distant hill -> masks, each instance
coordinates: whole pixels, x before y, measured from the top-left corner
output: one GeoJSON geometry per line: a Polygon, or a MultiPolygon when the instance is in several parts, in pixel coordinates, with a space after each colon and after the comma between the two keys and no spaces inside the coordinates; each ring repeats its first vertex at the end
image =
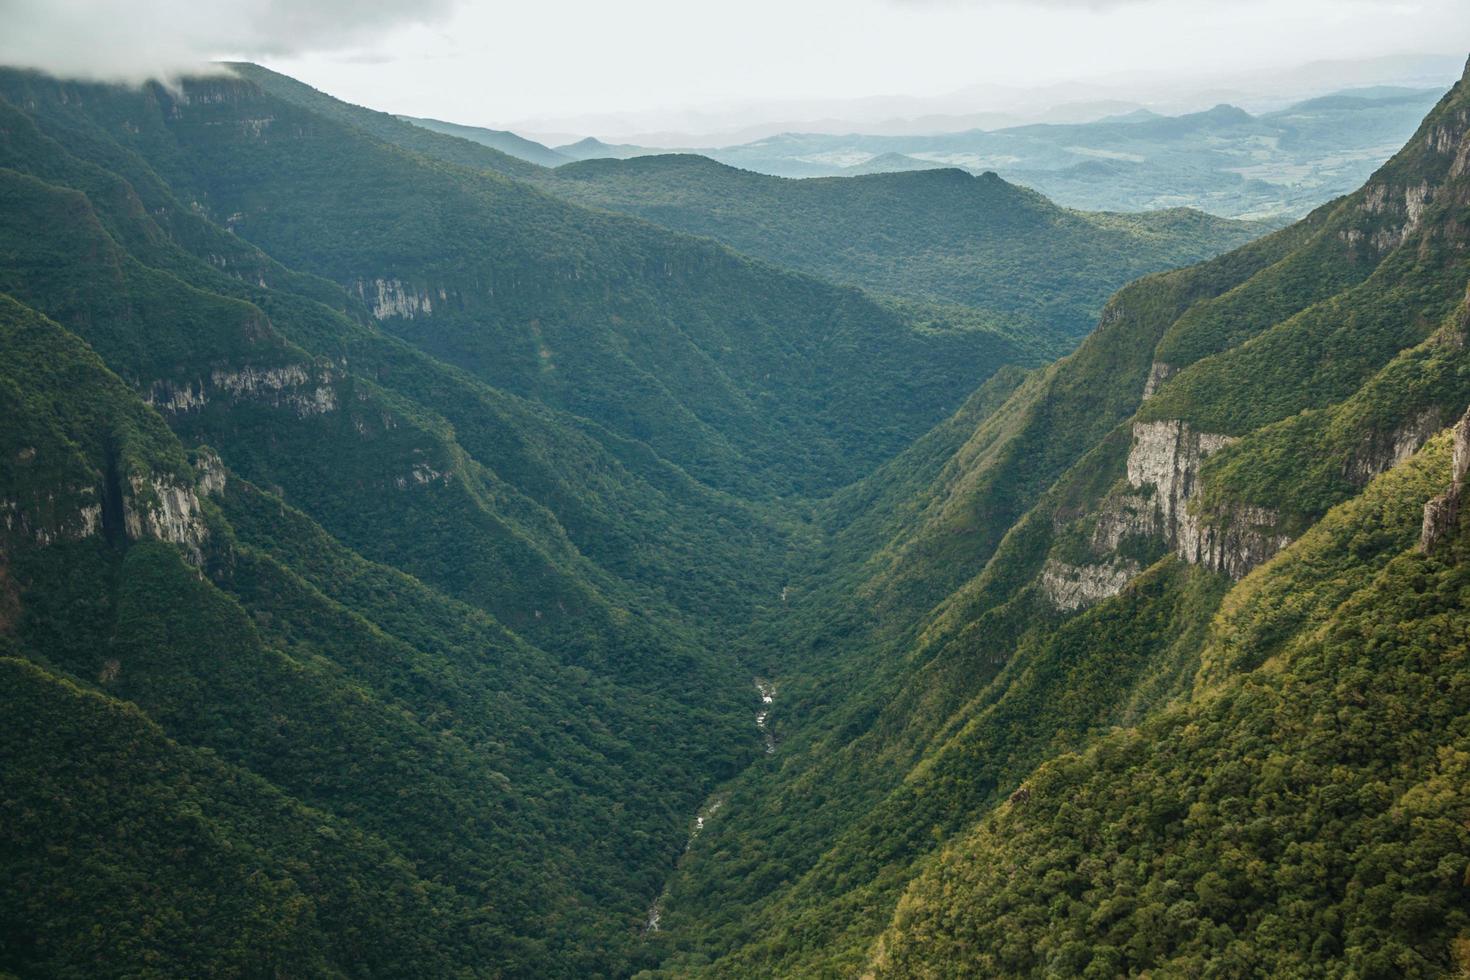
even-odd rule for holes
{"type": "Polygon", "coordinates": [[[399,115],[399,119],[433,131],[473,141],[534,164],[546,167],[554,167],[575,159],[512,132],[464,125],[433,119],[399,115]]]}
{"type": "Polygon", "coordinates": [[[851,176],[912,171],[931,169],[944,169],[945,165],[908,156],[898,153],[885,153],[853,166],[845,168],[844,172],[851,176]]]}
{"type": "Polygon", "coordinates": [[[790,180],[733,168],[699,155],[671,154],[619,160],[589,160],[542,173],[540,185],[568,199],[633,214],[672,229],[713,237],[749,255],[855,285],[916,300],[955,303],[1038,322],[1073,338],[1090,329],[1108,293],[1146,269],[1187,263],[1250,240],[1266,228],[1180,209],[1136,215],[1090,214],[1061,208],[1039,194],[987,173],[977,176],[924,161],[918,169],[851,177],[790,180]]]}
{"type": "Polygon", "coordinates": [[[666,153],[669,151],[648,148],[629,144],[607,144],[591,136],[577,142],[557,147],[553,150],[560,155],[572,160],[607,159],[626,159],[638,156],[666,153]]]}
{"type": "Polygon", "coordinates": [[[994,171],[1009,181],[1037,189],[1063,205],[1090,210],[1136,211],[1183,206],[1231,217],[1297,217],[1324,201],[1355,188],[1407,138],[1442,90],[1383,87],[1345,91],[1256,116],[1228,103],[1200,112],[1168,117],[1143,109],[1086,123],[1040,123],[1002,129],[915,135],[839,135],[788,133],[746,144],[699,151],[730,165],[778,176],[809,177],[855,173],[875,160],[891,160],[896,156],[978,172],[994,171]],[[1118,164],[1104,172],[1089,165],[1098,159],[1118,164]]]}

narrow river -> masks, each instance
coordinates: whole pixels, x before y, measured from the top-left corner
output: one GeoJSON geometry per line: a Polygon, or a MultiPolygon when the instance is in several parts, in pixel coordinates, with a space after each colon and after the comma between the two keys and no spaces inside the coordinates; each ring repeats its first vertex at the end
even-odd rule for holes
{"type": "MultiPolygon", "coordinates": [[[[755,715],[755,723],[763,738],[766,754],[773,754],[776,749],[776,742],[768,724],[777,689],[773,683],[756,676],[753,681],[760,697],[760,706],[755,715]]],[[[707,800],[693,819],[685,849],[689,849],[708,823],[723,806],[726,798],[717,792],[707,800]]],[[[666,888],[648,909],[643,929],[645,936],[659,931],[663,905],[668,893],[666,888]]]]}

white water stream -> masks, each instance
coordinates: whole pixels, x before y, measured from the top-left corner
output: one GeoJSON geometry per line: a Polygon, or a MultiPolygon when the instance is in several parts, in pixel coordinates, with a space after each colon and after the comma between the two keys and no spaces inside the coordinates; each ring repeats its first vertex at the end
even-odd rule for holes
{"type": "MultiPolygon", "coordinates": [[[[753,681],[761,699],[761,705],[755,716],[755,723],[763,738],[767,755],[775,752],[776,743],[768,723],[776,693],[776,685],[757,676],[753,681]]],[[[686,852],[704,829],[708,820],[712,819],[725,803],[725,796],[717,794],[708,799],[694,819],[686,845],[686,852]]],[[[668,894],[666,888],[648,909],[643,930],[644,936],[659,931],[663,904],[668,894]]]]}

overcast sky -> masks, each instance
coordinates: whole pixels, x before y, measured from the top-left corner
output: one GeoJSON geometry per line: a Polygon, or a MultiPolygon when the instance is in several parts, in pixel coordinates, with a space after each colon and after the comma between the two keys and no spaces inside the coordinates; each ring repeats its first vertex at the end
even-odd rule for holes
{"type": "Polygon", "coordinates": [[[686,118],[670,110],[745,102],[799,101],[898,94],[933,95],[982,83],[1028,85],[1139,70],[1194,76],[1216,72],[1234,74],[1319,60],[1415,52],[1462,53],[1470,48],[1470,0],[723,0],[518,0],[512,3],[440,0],[0,0],[0,61],[107,77],[159,74],[222,56],[255,59],[344,98],[383,109],[484,125],[548,124],[571,116],[634,113],[641,122],[686,118]]]}

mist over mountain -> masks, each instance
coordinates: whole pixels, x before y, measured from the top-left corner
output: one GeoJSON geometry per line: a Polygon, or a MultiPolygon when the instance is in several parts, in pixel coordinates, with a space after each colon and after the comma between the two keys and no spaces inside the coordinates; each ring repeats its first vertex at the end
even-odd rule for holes
{"type": "MultiPolygon", "coordinates": [[[[159,82],[90,80],[0,66],[0,707],[0,976],[376,977],[1462,976],[1470,965],[1470,62],[1437,89],[1389,84],[1435,64],[1388,59],[1383,84],[1343,91],[1340,65],[1256,78],[1260,94],[1166,113],[1102,95],[1078,118],[928,136],[787,134],[698,156],[588,139],[550,146],[504,131],[369,107],[243,60],[159,82]],[[757,158],[833,170],[801,181],[756,171],[757,158]]],[[[1133,18],[1133,5],[1061,6],[1047,17],[1133,18]]],[[[345,12],[353,28],[413,16],[390,4],[345,12]]],[[[268,6],[237,11],[275,38],[288,19],[268,6]]]]}
{"type": "Polygon", "coordinates": [[[991,130],[1038,123],[1083,124],[1145,107],[1160,114],[1177,115],[1202,111],[1222,102],[1235,103],[1256,114],[1278,110],[1291,104],[1345,89],[1381,86],[1444,89],[1460,73],[1461,57],[1451,53],[1398,55],[1315,61],[1266,71],[1161,71],[1144,66],[1098,76],[1032,85],[979,82],[933,96],[875,96],[858,99],[752,102],[715,109],[506,119],[505,128],[555,139],[557,135],[591,135],[613,142],[667,149],[737,145],[791,132],[838,136],[859,132],[876,136],[924,136],[975,129],[991,130]]]}
{"type": "MultiPolygon", "coordinates": [[[[782,177],[844,176],[951,167],[978,174],[995,172],[1010,181],[1040,190],[1062,205],[1090,210],[1142,211],[1187,206],[1221,216],[1279,220],[1301,216],[1323,200],[1354,189],[1409,136],[1443,89],[1379,86],[1338,91],[1257,115],[1227,103],[1183,115],[1165,115],[1139,107],[1078,124],[1045,123],[955,132],[900,135],[785,132],[745,144],[689,150],[735,167],[782,177]]],[[[653,147],[611,146],[591,138],[561,148],[562,153],[578,160],[659,155],[653,147]]]]}

